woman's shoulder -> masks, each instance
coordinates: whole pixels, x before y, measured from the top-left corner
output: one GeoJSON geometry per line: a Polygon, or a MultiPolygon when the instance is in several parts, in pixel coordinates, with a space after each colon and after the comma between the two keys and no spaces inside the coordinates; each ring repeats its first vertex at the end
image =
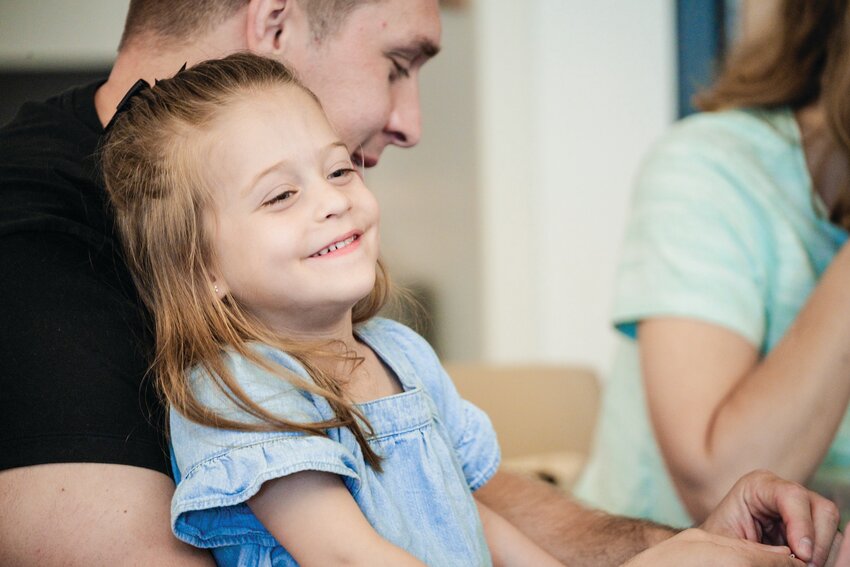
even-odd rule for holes
{"type": "Polygon", "coordinates": [[[773,193],[779,175],[792,179],[805,179],[804,162],[798,131],[792,111],[787,108],[773,109],[739,109],[700,113],[679,121],[655,144],[643,161],[638,177],[636,193],[638,199],[644,197],[655,199],[662,195],[671,197],[684,196],[689,198],[695,193],[726,194],[734,200],[759,191],[753,186],[756,179],[766,194],[773,193]]]}
{"type": "Polygon", "coordinates": [[[738,155],[743,151],[748,154],[764,154],[768,155],[799,147],[800,143],[799,132],[791,110],[787,106],[773,109],[757,108],[733,109],[698,113],[685,118],[674,124],[656,146],[655,152],[709,152],[713,154],[738,155]]]}

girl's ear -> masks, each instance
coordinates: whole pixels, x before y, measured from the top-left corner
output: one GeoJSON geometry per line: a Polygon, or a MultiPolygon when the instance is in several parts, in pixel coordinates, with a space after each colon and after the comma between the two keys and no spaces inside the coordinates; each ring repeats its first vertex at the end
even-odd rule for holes
{"type": "Polygon", "coordinates": [[[250,51],[263,55],[280,55],[293,18],[293,12],[298,12],[294,0],[250,0],[248,7],[247,30],[246,29],[247,45],[250,51]]]}

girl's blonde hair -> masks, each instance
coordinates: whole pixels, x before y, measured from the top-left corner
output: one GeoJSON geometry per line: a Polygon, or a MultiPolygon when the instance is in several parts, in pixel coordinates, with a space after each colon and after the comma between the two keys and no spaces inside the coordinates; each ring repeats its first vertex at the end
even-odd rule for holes
{"type": "MultiPolygon", "coordinates": [[[[769,108],[788,106],[795,110],[821,99],[823,103],[831,132],[846,157],[850,160],[850,14],[847,0],[784,0],[780,6],[778,21],[764,33],[755,36],[734,49],[713,86],[695,98],[701,110],[714,110],[739,107],[762,107],[769,108]]],[[[831,221],[850,229],[850,187],[844,187],[831,215],[831,221]]]]}
{"type": "MultiPolygon", "coordinates": [[[[368,463],[380,470],[380,459],[367,444],[368,421],[346,396],[339,381],[315,364],[321,357],[345,358],[351,369],[361,362],[353,353],[341,354],[334,344],[297,342],[281,337],[248,313],[232,296],[220,300],[213,287],[215,259],[208,222],[213,208],[211,189],[203,174],[202,139],[210,124],[237,100],[255,93],[283,86],[309,91],[280,62],[240,52],[222,59],[203,62],[134,96],[127,110],[116,116],[104,140],[101,157],[105,184],[113,205],[129,268],[154,325],[155,355],[151,367],[160,393],[172,408],[194,422],[214,427],[242,430],[289,430],[324,436],[328,428],[347,427],[354,433],[368,463]],[[223,354],[226,349],[329,401],[336,418],[316,423],[295,423],[267,411],[248,396],[228,369],[223,354]],[[255,419],[252,423],[231,420],[213,412],[196,398],[187,378],[187,371],[195,366],[201,368],[236,407],[255,419]],[[264,358],[249,345],[253,342],[264,343],[288,352],[307,369],[314,383],[303,380],[264,358]]],[[[370,294],[354,306],[352,321],[356,324],[373,317],[386,301],[390,290],[387,275],[379,260],[376,283],[370,294]]]]}

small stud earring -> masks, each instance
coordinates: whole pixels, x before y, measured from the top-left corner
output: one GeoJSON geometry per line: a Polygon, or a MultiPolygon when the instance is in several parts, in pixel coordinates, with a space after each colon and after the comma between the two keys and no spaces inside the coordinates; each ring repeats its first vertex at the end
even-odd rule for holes
{"type": "Polygon", "coordinates": [[[214,291],[216,295],[219,295],[219,290],[218,286],[214,284],[214,291]]]}

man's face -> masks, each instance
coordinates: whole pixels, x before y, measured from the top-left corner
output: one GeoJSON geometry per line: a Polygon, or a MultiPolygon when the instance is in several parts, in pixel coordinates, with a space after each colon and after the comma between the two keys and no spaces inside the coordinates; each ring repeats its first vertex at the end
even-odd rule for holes
{"type": "Polygon", "coordinates": [[[418,76],[420,68],[439,48],[441,29],[438,0],[383,0],[364,3],[353,10],[340,25],[319,43],[308,40],[293,43],[285,58],[299,73],[300,78],[318,97],[331,123],[351,152],[354,159],[367,167],[376,165],[385,147],[390,144],[408,148],[418,143],[421,132],[418,76]]]}

